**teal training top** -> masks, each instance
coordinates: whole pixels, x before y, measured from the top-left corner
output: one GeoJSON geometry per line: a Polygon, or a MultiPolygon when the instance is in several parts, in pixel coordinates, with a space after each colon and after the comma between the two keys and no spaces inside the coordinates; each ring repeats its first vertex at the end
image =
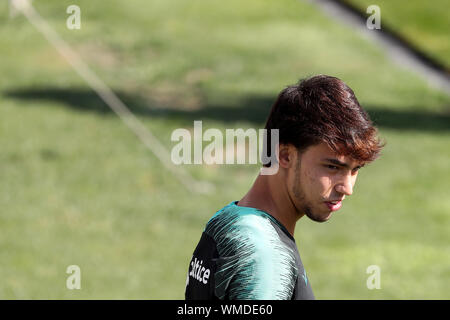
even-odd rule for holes
{"type": "Polygon", "coordinates": [[[185,298],[189,300],[198,299],[279,300],[298,299],[315,299],[305,271],[294,239],[282,224],[268,213],[254,208],[237,206],[238,201],[234,201],[217,212],[208,222],[190,262],[186,283],[185,298]]]}

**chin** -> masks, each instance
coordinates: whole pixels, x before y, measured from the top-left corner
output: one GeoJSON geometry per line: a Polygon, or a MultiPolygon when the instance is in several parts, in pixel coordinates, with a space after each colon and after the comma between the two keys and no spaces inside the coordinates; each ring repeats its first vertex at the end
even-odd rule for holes
{"type": "Polygon", "coordinates": [[[323,223],[321,222],[326,222],[331,218],[332,214],[331,210],[325,213],[317,213],[309,211],[306,214],[312,221],[323,223]]]}

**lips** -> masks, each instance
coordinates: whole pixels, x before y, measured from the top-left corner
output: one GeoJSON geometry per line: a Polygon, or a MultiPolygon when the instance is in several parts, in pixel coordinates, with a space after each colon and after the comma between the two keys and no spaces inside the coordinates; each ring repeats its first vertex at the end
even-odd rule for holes
{"type": "Polygon", "coordinates": [[[330,211],[336,211],[340,209],[342,205],[342,200],[337,200],[335,201],[326,201],[325,203],[328,207],[330,211]]]}

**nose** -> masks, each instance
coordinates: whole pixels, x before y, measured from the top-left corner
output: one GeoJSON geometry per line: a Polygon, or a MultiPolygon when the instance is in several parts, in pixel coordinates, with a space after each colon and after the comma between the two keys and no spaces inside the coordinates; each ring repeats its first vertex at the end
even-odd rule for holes
{"type": "Polygon", "coordinates": [[[349,175],[344,176],[344,179],[335,186],[335,190],[339,193],[349,196],[352,195],[353,192],[354,180],[350,173],[349,175]]]}

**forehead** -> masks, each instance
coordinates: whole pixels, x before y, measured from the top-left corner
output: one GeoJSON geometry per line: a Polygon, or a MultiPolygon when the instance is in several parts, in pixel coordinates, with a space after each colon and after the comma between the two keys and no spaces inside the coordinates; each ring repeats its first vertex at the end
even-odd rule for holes
{"type": "Polygon", "coordinates": [[[365,162],[356,160],[351,157],[346,155],[338,154],[333,150],[324,142],[320,142],[319,144],[313,145],[307,148],[302,154],[302,161],[304,160],[308,161],[319,162],[328,160],[333,159],[346,164],[352,167],[364,165],[365,162]]]}

